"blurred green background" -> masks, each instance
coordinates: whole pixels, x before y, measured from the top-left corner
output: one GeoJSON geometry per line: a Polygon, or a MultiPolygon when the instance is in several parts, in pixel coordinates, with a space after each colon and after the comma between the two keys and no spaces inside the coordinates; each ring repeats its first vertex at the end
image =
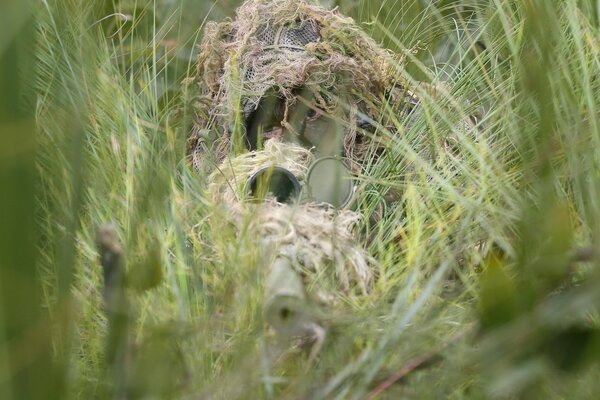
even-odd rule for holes
{"type": "Polygon", "coordinates": [[[398,208],[377,226],[363,226],[373,240],[367,246],[382,266],[378,282],[369,298],[350,298],[324,318],[328,338],[316,364],[306,368],[306,356],[288,343],[280,343],[265,330],[261,318],[262,278],[251,236],[237,238],[231,227],[206,221],[218,214],[203,198],[205,177],[197,177],[184,160],[190,116],[183,111],[191,99],[180,83],[193,72],[204,23],[233,17],[237,1],[158,0],[154,1],[8,0],[0,6],[0,399],[136,398],[316,398],[597,398],[600,393],[599,273],[600,161],[600,3],[593,0],[383,0],[335,0],[322,2],[352,17],[381,44],[408,57],[401,74],[409,82],[447,83],[448,90],[435,99],[422,92],[425,114],[410,126],[394,121],[403,135],[392,142],[384,158],[371,168],[373,193],[382,195],[395,188],[402,192],[398,208]],[[114,221],[127,265],[127,312],[113,316],[102,307],[102,273],[95,244],[97,227],[114,221]],[[456,137],[462,156],[453,158],[436,146],[458,116],[477,113],[480,124],[480,138],[456,137]],[[416,149],[434,145],[435,163],[424,160],[416,149]],[[408,176],[401,166],[408,159],[416,172],[408,176]]]}

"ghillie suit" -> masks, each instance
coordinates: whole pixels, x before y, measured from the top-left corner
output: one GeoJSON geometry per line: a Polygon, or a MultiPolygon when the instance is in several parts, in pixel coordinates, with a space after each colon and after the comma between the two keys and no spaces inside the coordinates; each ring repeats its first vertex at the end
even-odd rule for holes
{"type": "MultiPolygon", "coordinates": [[[[360,177],[366,162],[376,160],[386,147],[386,139],[375,126],[387,126],[383,112],[401,117],[413,111],[419,100],[398,77],[404,59],[382,48],[349,18],[301,0],[249,0],[239,8],[236,20],[206,25],[196,77],[187,83],[199,93],[194,102],[195,123],[188,144],[189,157],[196,170],[210,174],[208,191],[212,203],[226,206],[228,218],[239,227],[256,233],[272,255],[267,290],[273,290],[276,300],[271,302],[267,293],[267,320],[279,330],[299,334],[306,319],[302,309],[305,302],[332,304],[336,293],[364,295],[368,293],[377,275],[377,264],[364,248],[353,229],[363,217],[361,213],[352,209],[351,197],[359,185],[342,183],[337,189],[348,192],[341,196],[331,193],[320,196],[321,187],[331,185],[333,180],[310,182],[308,176],[318,160],[330,160],[332,170],[323,174],[360,177]],[[265,181],[276,176],[283,182],[284,189],[265,181]],[[266,193],[258,197],[254,185],[266,185],[266,193]],[[269,311],[270,304],[275,304],[280,313],[269,311]]],[[[323,170],[312,175],[318,179],[323,170]]]]}

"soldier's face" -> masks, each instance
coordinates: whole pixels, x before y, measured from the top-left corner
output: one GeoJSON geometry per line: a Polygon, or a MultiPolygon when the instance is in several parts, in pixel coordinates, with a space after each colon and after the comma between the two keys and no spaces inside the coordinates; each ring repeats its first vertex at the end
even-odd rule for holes
{"type": "Polygon", "coordinates": [[[286,101],[272,92],[263,97],[258,107],[249,117],[246,124],[246,144],[249,150],[256,150],[268,139],[277,139],[287,143],[292,143],[304,147],[312,152],[316,157],[343,156],[344,131],[343,124],[343,113],[339,108],[333,111],[326,111],[319,107],[314,93],[307,89],[296,90],[296,97],[293,103],[288,103],[286,111],[286,101]]]}

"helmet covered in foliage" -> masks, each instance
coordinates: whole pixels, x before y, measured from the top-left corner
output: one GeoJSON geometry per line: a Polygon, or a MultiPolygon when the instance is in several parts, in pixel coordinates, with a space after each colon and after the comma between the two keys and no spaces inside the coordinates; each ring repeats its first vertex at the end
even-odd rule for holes
{"type": "Polygon", "coordinates": [[[195,125],[188,144],[188,153],[196,169],[206,168],[206,162],[219,164],[236,144],[253,151],[271,137],[300,144],[320,155],[341,155],[354,162],[355,168],[362,163],[369,152],[376,152],[381,143],[373,138],[369,121],[379,121],[382,103],[394,98],[390,103],[402,109],[415,100],[396,79],[395,71],[402,63],[401,59],[379,45],[359,28],[352,19],[302,0],[249,0],[240,7],[235,20],[221,23],[210,23],[206,26],[194,85],[199,94],[195,102],[195,125]]]}

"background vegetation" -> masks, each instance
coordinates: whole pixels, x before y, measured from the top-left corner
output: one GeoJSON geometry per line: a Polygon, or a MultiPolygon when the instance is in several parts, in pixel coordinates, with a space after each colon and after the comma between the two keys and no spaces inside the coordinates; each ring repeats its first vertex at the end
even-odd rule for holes
{"type": "Polygon", "coordinates": [[[372,199],[397,189],[402,198],[379,225],[361,227],[372,239],[368,247],[381,264],[380,278],[370,297],[348,297],[344,305],[323,316],[328,337],[316,363],[308,365],[303,351],[266,332],[260,315],[263,277],[251,235],[237,237],[227,226],[206,222],[215,212],[201,195],[207,177],[197,176],[184,160],[189,116],[180,107],[189,100],[180,83],[192,70],[204,22],[232,16],[238,1],[201,2],[189,0],[119,1],[48,0],[2,4],[0,30],[0,184],[0,399],[133,398],[596,398],[600,392],[600,336],[599,332],[600,276],[597,256],[600,214],[600,3],[592,0],[438,0],[331,0],[379,41],[408,59],[401,73],[423,98],[425,112],[413,124],[388,116],[402,134],[394,136],[383,160],[372,165],[363,203],[366,214],[373,210],[372,199]],[[117,226],[127,269],[127,313],[107,315],[102,303],[102,276],[95,237],[99,225],[111,221],[117,226]],[[460,116],[478,114],[481,129],[477,137],[458,135],[450,150],[440,144],[460,116]],[[449,84],[434,97],[419,89],[418,81],[449,84]],[[435,156],[433,162],[422,157],[424,147],[435,156]]]}

